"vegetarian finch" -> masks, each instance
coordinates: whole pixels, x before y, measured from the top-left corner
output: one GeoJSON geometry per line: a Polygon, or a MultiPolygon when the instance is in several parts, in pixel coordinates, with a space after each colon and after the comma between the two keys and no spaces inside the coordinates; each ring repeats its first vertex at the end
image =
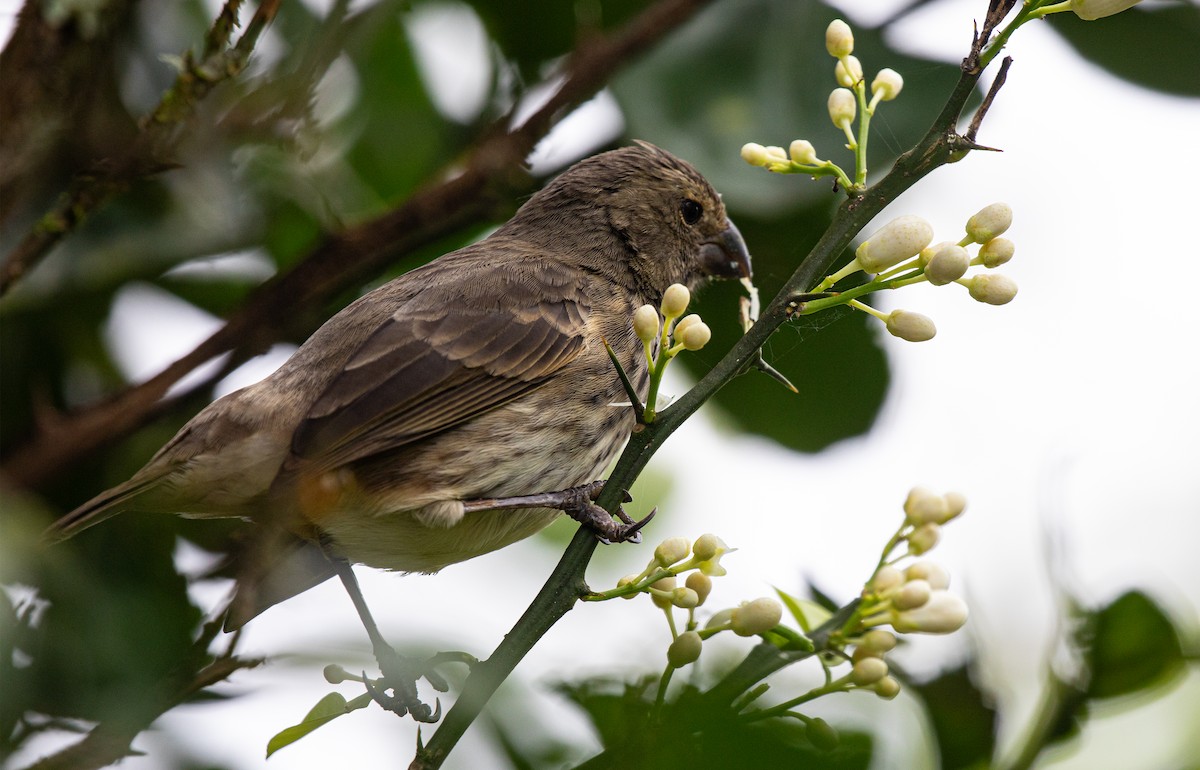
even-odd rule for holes
{"type": "MultiPolygon", "coordinates": [[[[714,189],[693,167],[657,147],[641,143],[580,161],[539,191],[491,236],[403,275],[358,299],[318,329],[282,367],[262,381],[226,396],[201,411],[132,478],[82,505],[52,525],[51,537],[65,538],[118,512],[134,510],[249,519],[287,546],[258,551],[242,577],[227,627],[238,627],[257,612],[334,574],[323,553],[381,569],[429,573],[523,539],[549,524],[560,511],[542,507],[480,510],[469,501],[517,496],[575,487],[596,479],[613,460],[634,425],[634,413],[604,345],[607,341],[640,393],[649,377],[642,344],[631,327],[633,312],[643,304],[657,304],[667,286],[678,282],[694,289],[707,278],[749,276],[749,253],[714,189]],[[299,546],[319,542],[324,552],[299,546]]],[[[630,530],[593,510],[584,517],[604,536],[619,538],[630,530]]]]}

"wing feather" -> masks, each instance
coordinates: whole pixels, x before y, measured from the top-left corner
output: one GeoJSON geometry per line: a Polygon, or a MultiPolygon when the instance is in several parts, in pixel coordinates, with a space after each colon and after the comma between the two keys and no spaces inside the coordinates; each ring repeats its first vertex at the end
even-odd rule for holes
{"type": "MultiPolygon", "coordinates": [[[[521,271],[520,281],[501,281],[488,297],[485,282],[476,281],[469,289],[472,303],[440,304],[430,295],[404,304],[366,339],[316,401],[293,435],[293,456],[326,468],[338,467],[427,438],[506,403],[542,385],[583,351],[589,308],[581,289],[565,286],[562,266],[554,265],[539,281],[537,265],[521,271]]],[[[453,294],[453,287],[439,286],[438,295],[453,294]]]]}

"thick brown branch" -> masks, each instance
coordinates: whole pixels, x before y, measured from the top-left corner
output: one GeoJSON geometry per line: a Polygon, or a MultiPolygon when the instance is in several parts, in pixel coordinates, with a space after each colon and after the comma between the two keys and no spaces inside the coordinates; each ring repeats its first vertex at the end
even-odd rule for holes
{"type": "Polygon", "coordinates": [[[506,119],[488,129],[458,170],[448,170],[393,211],[328,238],[295,268],[264,283],[231,315],[224,326],[193,350],[150,380],[128,389],[110,399],[55,421],[10,456],[2,470],[14,484],[33,486],[50,478],[61,469],[134,430],[159,413],[167,390],[184,376],[210,359],[233,350],[236,359],[263,350],[280,338],[299,309],[318,307],[326,299],[379,273],[398,258],[486,216],[497,202],[528,191],[533,184],[522,164],[535,145],[568,110],[594,95],[620,68],[683,23],[711,0],[660,0],[613,35],[589,38],[565,63],[561,87],[521,125],[508,131],[506,119]]]}

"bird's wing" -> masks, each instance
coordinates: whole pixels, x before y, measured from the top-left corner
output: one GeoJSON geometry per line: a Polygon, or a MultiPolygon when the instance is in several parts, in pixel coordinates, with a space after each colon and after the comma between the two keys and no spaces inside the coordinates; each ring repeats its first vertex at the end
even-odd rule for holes
{"type": "Polygon", "coordinates": [[[541,385],[582,352],[589,306],[568,267],[541,262],[469,281],[433,282],[414,300],[401,307],[366,339],[313,405],[293,436],[292,456],[324,468],[334,468],[426,438],[504,404],[541,385]]]}

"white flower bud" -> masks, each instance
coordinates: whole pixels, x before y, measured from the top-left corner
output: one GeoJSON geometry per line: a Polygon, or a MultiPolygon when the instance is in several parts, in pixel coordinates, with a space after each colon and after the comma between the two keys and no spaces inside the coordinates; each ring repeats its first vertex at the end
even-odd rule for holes
{"type": "Polygon", "coordinates": [[[986,206],[969,219],[966,226],[966,231],[968,235],[974,242],[982,244],[1004,233],[1011,226],[1013,215],[1011,208],[1006,203],[998,202],[986,206]]]}
{"type": "Polygon", "coordinates": [[[986,241],[979,249],[978,256],[986,268],[994,268],[1010,261],[1015,252],[1015,245],[1010,239],[999,237],[986,241]]]}
{"type": "Polygon", "coordinates": [[[765,147],[760,144],[754,143],[745,143],[741,149],[741,157],[748,163],[753,166],[765,166],[770,160],[765,147]]]}
{"type": "Polygon", "coordinates": [[[968,614],[967,605],[958,597],[943,590],[934,590],[928,602],[921,607],[908,611],[900,612],[892,622],[892,626],[901,633],[920,633],[941,634],[950,633],[961,627],[966,621],[968,614]]]}
{"type": "Polygon", "coordinates": [[[720,537],[710,533],[706,533],[697,538],[692,547],[693,556],[698,560],[709,560],[719,556],[728,550],[728,547],[720,537]]]}
{"type": "Polygon", "coordinates": [[[894,699],[899,693],[901,688],[899,682],[894,678],[890,676],[886,676],[870,688],[881,698],[887,700],[894,699]]]}
{"type": "Polygon", "coordinates": [[[1004,305],[1011,301],[1016,296],[1018,288],[1015,282],[1006,276],[998,274],[981,274],[972,277],[967,283],[967,287],[972,298],[990,305],[1004,305]]]}
{"type": "Polygon", "coordinates": [[[792,141],[789,147],[789,155],[792,161],[798,164],[807,165],[816,165],[819,161],[815,149],[811,142],[801,139],[792,141]]]}
{"type": "Polygon", "coordinates": [[[1116,14],[1126,10],[1138,4],[1142,0],[1072,0],[1071,9],[1081,20],[1095,20],[1116,14]]]}
{"type": "Polygon", "coordinates": [[[690,609],[699,605],[699,597],[696,591],[686,587],[678,587],[672,592],[671,603],[676,607],[684,609],[690,609]]]}
{"type": "Polygon", "coordinates": [[[895,594],[892,598],[892,606],[901,611],[916,609],[929,601],[932,591],[930,584],[923,580],[908,580],[895,594]]]}
{"type": "Polygon", "coordinates": [[[888,673],[888,665],[883,659],[876,657],[869,657],[856,662],[853,666],[851,674],[851,680],[856,685],[862,687],[868,687],[882,680],[888,673]]]}
{"type": "Polygon", "coordinates": [[[857,649],[867,650],[874,653],[876,657],[890,651],[895,648],[897,641],[894,634],[883,629],[871,629],[861,636],[857,649]]]}
{"type": "Polygon", "coordinates": [[[669,286],[663,294],[660,308],[664,317],[669,318],[676,318],[683,315],[690,301],[690,292],[686,286],[677,283],[669,286]]]}
{"type": "Polygon", "coordinates": [[[952,241],[943,241],[924,247],[917,256],[919,264],[922,268],[926,267],[932,259],[933,255],[942,249],[952,245],[957,245],[952,241]]]}
{"type": "Polygon", "coordinates": [[[863,79],[863,70],[861,64],[857,58],[853,56],[848,56],[839,59],[835,67],[835,80],[840,86],[851,88],[857,83],[863,79]]]}
{"type": "Polygon", "coordinates": [[[665,568],[677,563],[687,558],[690,550],[690,545],[687,539],[682,537],[673,537],[665,540],[657,546],[654,552],[654,558],[658,565],[665,568]]]}
{"type": "Polygon", "coordinates": [[[697,606],[702,605],[706,600],[712,589],[712,583],[711,578],[701,572],[692,572],[688,576],[685,582],[686,587],[690,589],[696,593],[698,599],[697,606]]]}
{"type": "Polygon", "coordinates": [[[936,335],[936,327],[931,319],[919,313],[899,309],[893,311],[886,317],[885,324],[888,332],[894,336],[912,342],[928,341],[936,335]]]}
{"type": "Polygon", "coordinates": [[[658,311],[650,304],[640,306],[635,312],[633,318],[633,327],[639,339],[644,343],[649,343],[658,337],[660,330],[660,321],[658,311]]]}
{"type": "Polygon", "coordinates": [[[687,327],[701,321],[701,317],[697,314],[692,313],[685,316],[676,323],[673,329],[673,334],[677,337],[683,333],[687,327]]]}
{"type": "Polygon", "coordinates": [[[889,590],[897,587],[903,584],[905,580],[903,573],[896,567],[889,565],[884,565],[878,569],[868,584],[867,588],[871,593],[881,594],[889,590]]]}
{"type": "Polygon", "coordinates": [[[950,586],[950,576],[948,571],[938,563],[927,560],[922,560],[911,564],[904,573],[909,582],[918,580],[925,581],[933,590],[944,590],[950,586]]]}
{"type": "Polygon", "coordinates": [[[726,608],[714,614],[705,625],[706,629],[709,629],[726,625],[731,621],[736,608],[726,608]]]}
{"type": "Polygon", "coordinates": [[[765,148],[768,158],[768,162],[785,162],[789,160],[788,155],[782,147],[776,146],[768,146],[765,148]]]}
{"type": "Polygon", "coordinates": [[[937,523],[944,524],[956,518],[963,513],[967,505],[967,500],[965,496],[957,492],[948,492],[943,497],[947,506],[947,515],[937,523]]]}
{"type": "Polygon", "coordinates": [[[948,284],[962,277],[970,266],[971,259],[965,248],[956,244],[951,244],[942,248],[932,255],[925,269],[925,275],[930,284],[937,286],[948,284]]]}
{"type": "Polygon", "coordinates": [[[938,542],[940,538],[940,526],[932,522],[921,525],[908,536],[908,553],[912,555],[921,555],[932,549],[938,542]]]}
{"type": "Polygon", "coordinates": [[[766,632],[775,627],[780,621],[782,617],[782,605],[775,599],[768,597],[762,597],[752,601],[743,603],[734,610],[731,618],[732,628],[735,634],[745,637],[752,636],[766,632]]]}
{"type": "Polygon", "coordinates": [[[668,662],[674,668],[680,668],[697,660],[702,652],[702,639],[697,631],[684,631],[672,642],[667,651],[668,662]]]}
{"type": "Polygon", "coordinates": [[[854,94],[846,88],[837,88],[831,92],[827,104],[830,117],[834,125],[840,128],[844,128],[852,123],[856,115],[857,104],[854,94]]]}
{"type": "Polygon", "coordinates": [[[849,55],[853,50],[854,41],[851,29],[847,23],[840,19],[836,19],[828,25],[826,32],[826,47],[830,55],[836,58],[840,58],[849,55]]]}
{"type": "Polygon", "coordinates": [[[858,264],[865,272],[878,273],[916,255],[933,240],[933,227],[919,216],[905,215],[892,220],[876,231],[861,244],[857,248],[855,253],[858,264]]]}
{"type": "Polygon", "coordinates": [[[652,601],[659,609],[668,609],[673,605],[669,596],[676,587],[676,578],[672,576],[660,579],[649,587],[668,594],[666,597],[660,594],[650,593],[652,601]]]}
{"type": "Polygon", "coordinates": [[[702,348],[708,343],[711,338],[711,330],[703,321],[690,324],[681,334],[675,334],[675,339],[684,346],[685,349],[692,351],[698,350],[702,348]]]}
{"type": "Polygon", "coordinates": [[[919,526],[928,522],[940,522],[947,513],[947,504],[944,498],[923,487],[915,487],[910,490],[903,506],[907,521],[915,526],[919,526]]]}
{"type": "Polygon", "coordinates": [[[876,76],[871,85],[872,96],[878,96],[881,101],[889,101],[895,98],[903,88],[903,78],[895,70],[888,68],[883,68],[876,76]]]}
{"type": "MultiPolygon", "coordinates": [[[[631,574],[623,577],[617,582],[617,587],[620,588],[630,585],[638,581],[639,575],[631,574]]],[[[632,594],[624,595],[622,598],[629,600],[634,598],[639,594],[632,594]]]]}

